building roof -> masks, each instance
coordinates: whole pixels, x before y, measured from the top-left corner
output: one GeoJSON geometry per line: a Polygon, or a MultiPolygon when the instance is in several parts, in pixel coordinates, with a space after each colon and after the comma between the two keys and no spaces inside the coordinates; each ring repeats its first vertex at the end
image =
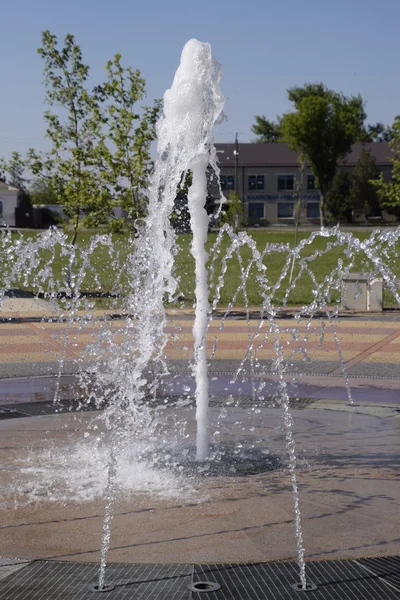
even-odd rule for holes
{"type": "Polygon", "coordinates": [[[0,181],[0,191],[4,192],[3,193],[7,191],[15,192],[19,192],[20,191],[16,188],[2,181],[0,181]]]}
{"type": "MultiPolygon", "coordinates": [[[[238,148],[238,167],[250,167],[279,166],[298,167],[298,163],[299,152],[290,150],[286,144],[276,143],[239,143],[238,148]]],[[[352,166],[356,164],[360,156],[362,148],[369,150],[376,160],[377,166],[391,165],[390,159],[391,153],[391,149],[387,142],[363,143],[354,144],[351,151],[345,158],[341,164],[352,166]]],[[[235,143],[215,143],[220,166],[223,167],[235,167],[235,143]]]]}

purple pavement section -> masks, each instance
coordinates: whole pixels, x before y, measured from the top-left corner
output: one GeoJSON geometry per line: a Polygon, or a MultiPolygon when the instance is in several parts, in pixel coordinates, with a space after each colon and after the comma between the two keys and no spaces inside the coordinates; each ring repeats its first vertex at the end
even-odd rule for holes
{"type": "MultiPolygon", "coordinates": [[[[290,397],[337,400],[348,400],[344,379],[337,377],[309,377],[307,383],[302,376],[302,383],[290,381],[286,384],[290,397]]],[[[400,404],[399,381],[392,382],[375,380],[371,382],[364,379],[350,379],[349,383],[353,399],[357,401],[370,402],[380,404],[400,404]]],[[[253,396],[253,385],[251,381],[233,380],[232,375],[217,375],[209,378],[209,391],[211,396],[253,396]]],[[[194,377],[175,376],[164,383],[164,395],[193,395],[195,388],[194,377]]],[[[279,383],[276,379],[263,379],[257,378],[255,382],[255,398],[263,401],[264,397],[279,396],[279,383]]]]}
{"type": "MultiPolygon", "coordinates": [[[[253,385],[250,380],[243,381],[239,378],[235,381],[233,374],[221,374],[217,375],[211,373],[209,379],[210,402],[220,397],[227,397],[231,396],[235,399],[243,397],[252,398],[256,401],[261,401],[280,396],[279,383],[276,377],[270,376],[263,378],[256,378],[253,385]]],[[[52,402],[55,396],[57,384],[57,376],[49,377],[27,377],[4,379],[0,380],[0,405],[22,404],[44,402],[52,402]]],[[[295,398],[337,401],[347,401],[348,397],[344,379],[337,376],[303,376],[294,381],[291,375],[287,382],[287,389],[290,397],[295,398]]],[[[356,378],[350,378],[349,383],[353,400],[356,402],[369,403],[377,405],[400,405],[399,381],[395,380],[356,378]]],[[[195,390],[195,382],[192,376],[178,374],[164,379],[161,395],[167,398],[193,397],[195,390]]],[[[61,376],[59,399],[64,400],[77,400],[82,394],[79,388],[78,379],[75,375],[61,376]]]]}

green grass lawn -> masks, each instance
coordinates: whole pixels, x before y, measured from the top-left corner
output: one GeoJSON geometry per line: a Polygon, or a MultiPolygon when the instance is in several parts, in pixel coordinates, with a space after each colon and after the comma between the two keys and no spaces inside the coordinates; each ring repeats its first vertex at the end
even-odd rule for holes
{"type": "MultiPolygon", "coordinates": [[[[114,234],[112,238],[112,243],[109,247],[105,244],[98,244],[90,256],[90,263],[84,268],[85,273],[84,277],[76,283],[79,290],[84,294],[90,296],[97,307],[102,308],[107,308],[118,304],[118,298],[115,302],[106,295],[116,293],[124,289],[126,267],[131,247],[128,242],[129,238],[128,234],[120,235],[114,234]]],[[[69,257],[64,255],[59,244],[49,249],[41,249],[38,254],[38,260],[29,274],[29,259],[17,266],[18,276],[12,286],[21,289],[37,293],[47,292],[50,288],[63,292],[67,291],[69,257]],[[46,283],[41,283],[44,275],[48,276],[46,283]]],[[[87,251],[95,239],[100,238],[97,231],[86,231],[78,234],[76,259],[70,270],[72,277],[77,278],[81,274],[84,260],[82,251],[87,251]]],[[[20,239],[24,242],[34,242],[43,232],[25,231],[21,234],[15,233],[12,237],[12,245],[14,248],[20,239]]],[[[4,286],[11,268],[6,249],[2,249],[2,266],[0,274],[0,283],[4,286]]],[[[15,252],[19,257],[27,254],[25,249],[23,252],[15,252]]],[[[70,241],[71,235],[66,239],[70,241]]]]}
{"type": "MultiPolygon", "coordinates": [[[[281,305],[284,299],[288,305],[299,305],[308,304],[314,300],[313,290],[320,284],[326,284],[331,276],[338,282],[340,278],[336,272],[341,261],[342,269],[354,262],[351,271],[372,271],[372,263],[363,252],[357,252],[356,258],[346,255],[348,245],[333,245],[337,237],[325,238],[317,236],[312,243],[304,246],[295,262],[292,281],[296,283],[285,299],[285,294],[288,287],[291,262],[279,286],[274,293],[274,304],[281,305]],[[313,257],[309,264],[305,260],[304,265],[309,267],[311,273],[305,269],[301,271],[300,260],[313,257]]],[[[269,249],[263,258],[265,269],[263,278],[272,290],[283,273],[288,261],[288,251],[280,251],[273,246],[287,244],[291,249],[294,244],[295,235],[293,231],[250,231],[249,233],[260,253],[269,245],[269,249]]],[[[248,245],[244,244],[228,261],[224,284],[221,290],[220,303],[226,306],[237,295],[236,306],[244,305],[244,292],[239,289],[242,279],[242,274],[249,266],[253,253],[248,245]]],[[[180,251],[177,257],[177,271],[181,277],[180,288],[185,300],[188,304],[193,303],[194,275],[193,276],[194,263],[189,253],[190,245],[190,235],[180,235],[178,241],[180,251]]],[[[253,263],[248,273],[246,289],[248,305],[258,306],[262,300],[258,278],[260,271],[253,263]]],[[[215,273],[210,285],[215,284],[221,271],[222,261],[230,245],[230,241],[226,235],[221,241],[220,252],[215,261],[215,273]]],[[[384,262],[391,267],[398,278],[400,274],[400,262],[396,254],[400,249],[400,239],[395,248],[386,249],[388,254],[384,262]]],[[[352,234],[362,242],[370,237],[371,233],[359,231],[352,234]]],[[[396,305],[392,294],[385,290],[385,306],[396,305]]],[[[207,249],[211,252],[218,234],[209,234],[207,249]]],[[[301,232],[298,236],[297,244],[310,239],[309,232],[301,232]]],[[[331,302],[339,299],[341,291],[332,289],[331,302]]],[[[382,248],[378,248],[378,255],[382,253],[382,248]]],[[[334,283],[328,283],[331,289],[334,283]]]]}
{"type": "MultiPolygon", "coordinates": [[[[261,285],[267,286],[268,293],[273,293],[274,304],[302,305],[311,303],[314,298],[313,290],[320,285],[322,294],[333,302],[339,298],[340,292],[333,287],[339,282],[338,267],[343,268],[351,264],[351,271],[371,271],[372,261],[361,250],[352,257],[347,239],[342,245],[337,244],[336,237],[325,238],[317,235],[312,243],[306,243],[296,258],[293,274],[294,288],[285,296],[288,287],[291,261],[288,265],[288,250],[294,246],[294,231],[250,230],[248,240],[243,233],[242,243],[229,253],[232,244],[227,234],[222,236],[216,251],[217,232],[208,235],[207,250],[210,254],[209,266],[210,278],[210,300],[214,299],[216,286],[225,266],[226,270],[220,290],[219,304],[226,305],[234,299],[235,306],[243,306],[246,300],[250,306],[258,306],[262,300],[261,285]],[[261,266],[254,263],[254,249],[264,254],[261,258],[261,266]],[[288,247],[283,250],[277,247],[285,243],[288,247]],[[326,295],[328,288],[333,289],[330,297],[326,295]]],[[[90,295],[97,307],[118,307],[122,300],[101,296],[121,291],[122,295],[126,294],[126,266],[134,245],[128,243],[129,234],[113,235],[111,249],[104,245],[98,246],[91,254],[90,266],[79,284],[80,291],[90,295]]],[[[35,284],[36,272],[46,267],[54,280],[54,288],[63,290],[66,286],[67,258],[58,250],[44,250],[40,252],[39,262],[27,278],[28,266],[21,265],[16,287],[36,292],[40,289],[35,284]]],[[[179,280],[178,302],[191,306],[194,302],[194,262],[190,252],[191,235],[181,233],[177,238],[176,275],[179,280]]],[[[400,277],[400,262],[397,254],[400,250],[400,240],[393,247],[383,244],[377,247],[377,254],[389,266],[396,277],[400,277]]],[[[96,232],[81,232],[77,243],[80,249],[88,249],[95,236],[96,232]]],[[[371,236],[371,232],[357,231],[352,234],[362,243],[371,236]]],[[[385,290],[385,306],[397,304],[389,291],[385,290]]],[[[299,232],[298,245],[310,239],[310,232],[299,232]]],[[[38,234],[34,232],[23,232],[22,240],[34,240],[38,234]]],[[[72,274],[78,273],[82,264],[82,257],[72,267],[72,274]]],[[[3,276],[10,266],[6,257],[2,257],[3,276]]],[[[12,239],[19,239],[16,233],[12,239]]]]}

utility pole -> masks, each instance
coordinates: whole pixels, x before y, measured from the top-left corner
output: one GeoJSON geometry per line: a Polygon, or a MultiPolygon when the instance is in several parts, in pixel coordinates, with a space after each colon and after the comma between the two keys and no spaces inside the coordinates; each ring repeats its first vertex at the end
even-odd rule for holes
{"type": "MultiPolygon", "coordinates": [[[[242,210],[244,216],[244,168],[242,168],[242,198],[239,192],[238,170],[239,156],[239,147],[238,132],[236,132],[235,139],[235,148],[234,152],[235,162],[234,164],[235,168],[235,190],[236,196],[242,204],[242,210]]],[[[243,225],[243,216],[241,219],[241,225],[243,225]]],[[[239,223],[237,221],[236,226],[239,227],[239,223]]]]}
{"type": "Polygon", "coordinates": [[[239,147],[238,134],[236,131],[235,140],[235,149],[234,153],[235,157],[235,192],[238,193],[239,186],[238,185],[238,165],[239,147]]]}

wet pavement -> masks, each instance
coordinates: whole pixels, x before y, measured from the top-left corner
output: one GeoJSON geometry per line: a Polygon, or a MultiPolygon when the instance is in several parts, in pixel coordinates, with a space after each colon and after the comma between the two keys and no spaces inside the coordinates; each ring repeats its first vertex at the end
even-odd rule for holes
{"type": "MultiPolygon", "coordinates": [[[[118,499],[114,515],[109,562],[142,563],[235,562],[296,559],[291,482],[285,464],[285,434],[281,410],[260,407],[257,411],[232,406],[211,411],[211,432],[218,432],[219,444],[239,444],[243,452],[254,444],[265,452],[282,457],[283,465],[278,470],[241,477],[186,477],[177,471],[157,468],[157,462],[148,463],[138,455],[128,460],[126,453],[119,455],[118,499]]],[[[103,452],[98,432],[104,427],[99,412],[78,415],[66,414],[0,421],[1,449],[1,555],[31,560],[35,559],[97,562],[99,558],[108,454],[103,452]]],[[[355,412],[331,411],[306,406],[292,411],[298,464],[297,473],[307,559],[338,558],[356,558],[400,553],[399,512],[400,419],[398,413],[385,417],[355,412]]],[[[176,445],[174,430],[187,435],[186,444],[193,442],[195,434],[195,409],[189,407],[164,409],[165,430],[161,430],[154,446],[162,458],[176,445]]],[[[138,432],[131,450],[140,445],[144,434],[138,432]]]]}
{"type": "MultiPolygon", "coordinates": [[[[347,318],[340,321],[338,330],[355,406],[350,406],[333,333],[325,333],[322,345],[320,324],[301,333],[307,338],[310,361],[302,358],[292,337],[290,319],[280,319],[283,344],[288,342],[286,379],[290,395],[298,460],[298,478],[307,559],[354,558],[400,554],[399,519],[400,409],[400,325],[398,319],[380,318],[347,318]]],[[[110,561],[132,563],[243,562],[273,560],[292,560],[296,558],[290,478],[285,465],[286,455],[282,411],[272,404],[279,388],[273,362],[273,349],[267,341],[260,349],[256,372],[256,392],[248,380],[231,383],[249,344],[247,324],[239,317],[226,323],[222,330],[217,322],[210,330],[209,345],[218,336],[217,355],[210,361],[211,431],[214,442],[255,446],[283,458],[282,467],[274,471],[241,477],[186,478],[142,463],[137,457],[121,466],[120,492],[113,524],[110,561]]],[[[80,392],[75,373],[92,339],[103,327],[102,322],[94,322],[91,328],[75,328],[66,341],[66,323],[21,321],[0,323],[1,348],[0,360],[0,408],[20,411],[19,418],[0,418],[0,485],[1,491],[0,555],[30,560],[35,559],[94,562],[99,560],[107,454],[101,444],[102,412],[71,413],[80,392]],[[53,401],[63,344],[66,350],[63,374],[60,380],[62,411],[54,415],[53,401]]],[[[190,399],[194,386],[189,367],[192,314],[182,319],[179,341],[171,339],[166,351],[171,374],[164,382],[161,400],[171,399],[164,408],[165,426],[157,452],[166,453],[165,441],[174,446],[185,430],[188,442],[195,443],[194,405],[175,407],[177,398],[190,399]]],[[[113,331],[124,327],[123,319],[103,325],[113,331]]],[[[169,322],[169,332],[174,333],[179,319],[169,322]]]]}

